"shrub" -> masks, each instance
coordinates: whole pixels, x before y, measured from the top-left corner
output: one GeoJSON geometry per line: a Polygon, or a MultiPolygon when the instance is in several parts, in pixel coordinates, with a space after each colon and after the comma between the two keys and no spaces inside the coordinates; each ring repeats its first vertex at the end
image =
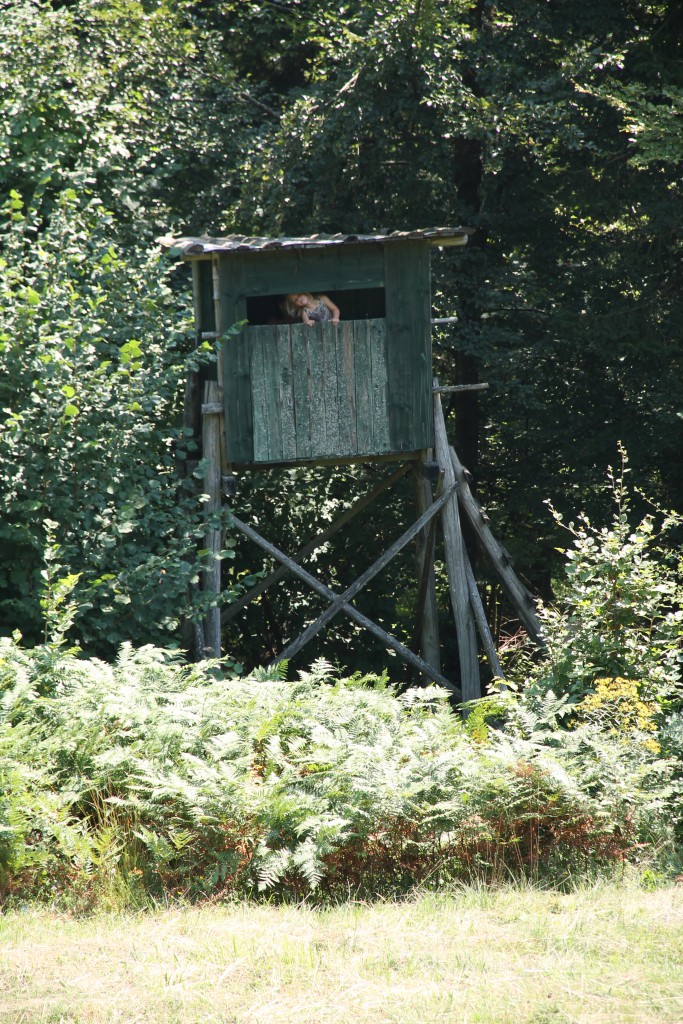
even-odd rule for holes
{"type": "MultiPolygon", "coordinates": [[[[558,587],[557,604],[539,609],[547,647],[545,656],[534,664],[525,660],[515,674],[530,686],[531,693],[565,694],[577,702],[594,693],[598,680],[622,680],[634,683],[639,699],[654,703],[661,717],[680,706],[683,623],[683,590],[679,560],[681,555],[666,549],[667,535],[683,525],[677,514],[647,515],[633,525],[631,502],[625,486],[626,456],[619,478],[610,473],[615,512],[611,525],[596,528],[584,514],[565,527],[573,538],[573,546],[566,551],[565,581],[558,587]]],[[[562,516],[553,509],[557,523],[564,526],[562,516]]]]}
{"type": "Polygon", "coordinates": [[[78,659],[67,652],[22,651],[15,641],[3,640],[0,647],[3,692],[0,760],[5,772],[3,898],[42,894],[67,903],[77,894],[82,906],[100,898],[134,899],[180,893],[194,897],[223,893],[396,893],[418,883],[432,884],[473,874],[488,880],[510,874],[556,874],[621,861],[647,842],[652,849],[667,839],[667,765],[648,762],[589,723],[570,731],[561,727],[566,705],[546,698],[535,715],[512,694],[502,695],[508,732],[492,729],[483,737],[472,736],[437,687],[398,693],[381,677],[338,679],[324,662],[292,683],[268,674],[231,681],[216,677],[216,665],[187,666],[167,651],[123,645],[115,664],[78,659]],[[27,798],[26,773],[28,764],[38,765],[27,798]]]}
{"type": "MultiPolygon", "coordinates": [[[[113,218],[84,185],[83,190],[66,189],[51,197],[48,217],[38,189],[28,210],[16,191],[0,213],[0,353],[5,371],[0,387],[1,485],[6,507],[0,529],[0,616],[21,624],[23,634],[34,643],[42,639],[41,576],[44,549],[58,545],[59,558],[75,586],[79,635],[92,652],[111,657],[123,640],[168,645],[179,639],[179,618],[203,613],[194,593],[207,519],[198,486],[178,480],[176,458],[192,441],[179,426],[183,383],[188,369],[211,352],[192,352],[186,299],[171,284],[157,253],[116,248],[113,218]]],[[[47,176],[41,189],[52,186],[47,176]]]]}

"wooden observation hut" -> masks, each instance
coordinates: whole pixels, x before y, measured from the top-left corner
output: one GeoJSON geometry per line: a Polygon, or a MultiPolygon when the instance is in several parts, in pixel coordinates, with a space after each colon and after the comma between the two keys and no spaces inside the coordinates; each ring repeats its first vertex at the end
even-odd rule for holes
{"type": "MultiPolygon", "coordinates": [[[[329,602],[329,607],[276,660],[292,657],[340,611],[367,628],[427,678],[434,679],[468,701],[480,695],[476,626],[494,676],[501,672],[462,539],[458,508],[464,509],[520,618],[534,639],[540,635],[531,597],[517,580],[469,490],[465,472],[447,439],[439,393],[463,388],[440,388],[432,376],[431,334],[434,323],[431,310],[430,259],[432,247],[467,245],[468,228],[438,228],[418,231],[269,239],[238,236],[164,238],[160,242],[192,265],[197,339],[220,339],[216,380],[189,381],[186,393],[186,423],[199,420],[209,513],[233,490],[235,472],[267,467],[377,461],[399,462],[398,468],[356,505],[291,558],[233,513],[232,524],[281,564],[279,569],[222,612],[225,620],[290,570],[329,602]],[[418,521],[342,594],[333,591],[298,562],[408,472],[414,475],[418,521]],[[410,650],[360,613],[351,603],[354,595],[412,539],[418,547],[420,653],[410,650]],[[436,514],[440,512],[460,663],[458,684],[441,674],[433,564],[436,514]],[[287,293],[328,293],[341,309],[341,322],[307,326],[286,316],[282,300],[287,293]]],[[[204,574],[204,589],[220,592],[220,532],[208,529],[205,546],[214,553],[204,574]]],[[[214,657],[220,655],[221,613],[216,607],[206,618],[197,644],[214,657]]]]}

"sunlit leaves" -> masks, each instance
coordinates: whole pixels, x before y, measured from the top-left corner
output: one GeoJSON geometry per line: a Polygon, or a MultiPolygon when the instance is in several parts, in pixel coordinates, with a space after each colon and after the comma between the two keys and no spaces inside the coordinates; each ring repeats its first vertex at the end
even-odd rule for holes
{"type": "Polygon", "coordinates": [[[178,435],[178,406],[185,374],[186,301],[171,292],[158,256],[129,251],[124,256],[111,241],[111,216],[96,202],[71,190],[55,198],[51,220],[42,226],[40,247],[32,242],[42,213],[29,205],[21,221],[12,220],[16,199],[8,206],[3,239],[4,263],[0,276],[0,310],[4,327],[3,374],[0,386],[1,487],[7,505],[0,529],[0,604],[5,618],[21,622],[26,637],[33,637],[39,618],[36,587],[45,539],[44,516],[53,519],[62,562],[77,580],[78,627],[81,638],[101,651],[127,637],[178,639],[178,617],[189,608],[189,589],[197,568],[194,550],[203,531],[201,507],[191,487],[181,488],[175,473],[174,443],[178,435]]]}

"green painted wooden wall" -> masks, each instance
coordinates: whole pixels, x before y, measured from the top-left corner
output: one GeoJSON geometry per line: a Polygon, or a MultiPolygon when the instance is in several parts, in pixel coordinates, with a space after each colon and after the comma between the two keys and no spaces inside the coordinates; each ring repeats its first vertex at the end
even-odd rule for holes
{"type": "Polygon", "coordinates": [[[431,304],[429,250],[425,242],[406,242],[399,245],[385,246],[385,274],[386,318],[388,345],[388,388],[392,451],[409,451],[433,445],[431,340],[431,304]]]}
{"type": "Polygon", "coordinates": [[[380,320],[343,320],[339,324],[246,326],[239,336],[226,339],[223,348],[224,395],[228,461],[237,465],[285,462],[416,451],[433,446],[431,340],[430,253],[426,241],[408,241],[390,244],[348,245],[330,248],[221,254],[201,266],[202,317],[209,320],[206,298],[209,276],[213,283],[214,318],[219,330],[246,319],[247,297],[283,294],[296,291],[329,292],[378,287],[384,289],[386,317],[380,320]]]}
{"type": "Polygon", "coordinates": [[[321,324],[311,328],[301,324],[245,327],[241,334],[225,343],[223,361],[228,460],[235,464],[293,462],[359,455],[386,454],[392,452],[388,399],[387,333],[384,319],[321,324]]]}

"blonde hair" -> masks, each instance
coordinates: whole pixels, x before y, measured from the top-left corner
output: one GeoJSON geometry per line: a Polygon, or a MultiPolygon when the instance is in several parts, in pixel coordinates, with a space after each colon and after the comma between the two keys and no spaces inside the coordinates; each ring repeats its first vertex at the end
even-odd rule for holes
{"type": "Polygon", "coordinates": [[[297,292],[299,293],[290,293],[285,296],[284,301],[284,307],[287,315],[293,318],[300,318],[301,312],[300,308],[296,306],[294,300],[299,295],[305,295],[313,301],[320,298],[310,293],[297,292]]]}

